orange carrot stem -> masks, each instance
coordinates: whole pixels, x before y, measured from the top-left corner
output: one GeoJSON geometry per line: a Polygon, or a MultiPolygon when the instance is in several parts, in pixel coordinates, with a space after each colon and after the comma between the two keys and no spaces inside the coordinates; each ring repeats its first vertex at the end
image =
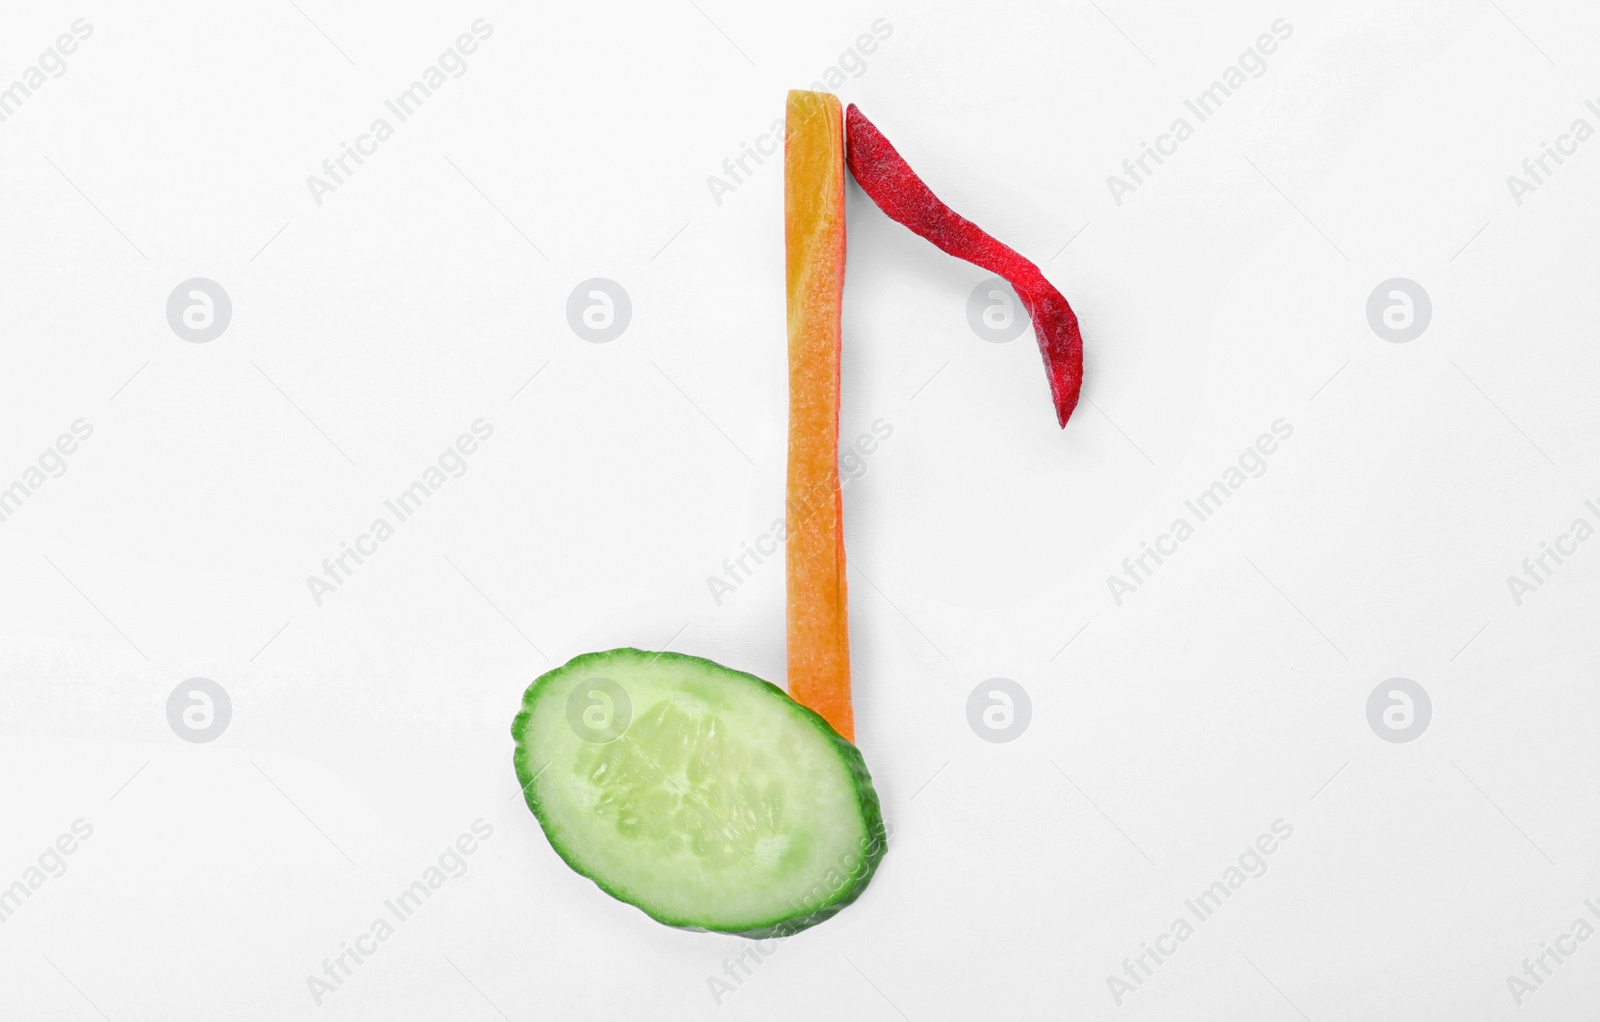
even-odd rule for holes
{"type": "Polygon", "coordinates": [[[853,741],[842,506],[837,467],[842,293],[845,267],[844,132],[841,103],[830,94],[797,90],[788,93],[785,156],[785,227],[790,398],[786,520],[786,620],[789,694],[824,717],[843,738],[853,741]]]}

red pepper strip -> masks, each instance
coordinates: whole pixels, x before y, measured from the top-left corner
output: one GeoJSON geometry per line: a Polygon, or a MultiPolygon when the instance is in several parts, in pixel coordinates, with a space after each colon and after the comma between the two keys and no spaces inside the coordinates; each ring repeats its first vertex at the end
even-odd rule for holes
{"type": "Polygon", "coordinates": [[[853,104],[848,107],[846,161],[852,175],[884,213],[952,256],[966,260],[1006,279],[1018,295],[1032,321],[1046,368],[1059,425],[1064,427],[1077,404],[1082,382],[1082,340],[1075,314],[1062,294],[1047,281],[1037,266],[960,215],[936,197],[877,128],[853,104]]]}

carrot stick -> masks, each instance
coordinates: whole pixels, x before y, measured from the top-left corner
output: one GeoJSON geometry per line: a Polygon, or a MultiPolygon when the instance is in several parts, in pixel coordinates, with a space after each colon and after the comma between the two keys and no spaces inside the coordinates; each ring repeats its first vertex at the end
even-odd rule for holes
{"type": "Polygon", "coordinates": [[[840,322],[845,263],[844,142],[842,111],[836,96],[794,89],[788,93],[785,156],[785,224],[790,401],[786,517],[786,615],[789,694],[818,713],[846,740],[853,740],[842,505],[837,467],[840,394],[840,322]]]}

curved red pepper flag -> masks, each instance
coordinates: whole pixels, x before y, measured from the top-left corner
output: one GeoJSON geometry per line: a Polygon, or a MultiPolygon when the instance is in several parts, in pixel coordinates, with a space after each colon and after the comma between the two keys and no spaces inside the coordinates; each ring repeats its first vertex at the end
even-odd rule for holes
{"type": "Polygon", "coordinates": [[[946,206],[923,182],[876,127],[852,104],[847,108],[846,161],[852,175],[884,213],[952,256],[966,260],[1006,279],[1017,293],[1032,321],[1046,368],[1059,425],[1064,427],[1077,404],[1082,382],[1082,340],[1075,314],[1062,294],[1047,281],[1037,266],[946,206]]]}

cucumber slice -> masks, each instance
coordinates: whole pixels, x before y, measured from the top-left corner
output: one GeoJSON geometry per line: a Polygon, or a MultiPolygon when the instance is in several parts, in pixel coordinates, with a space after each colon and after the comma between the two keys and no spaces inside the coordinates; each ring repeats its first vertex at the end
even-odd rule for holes
{"type": "Polygon", "coordinates": [[[526,800],[552,845],[569,866],[615,897],[668,925],[760,937],[786,935],[820,922],[856,899],[867,885],[887,846],[878,800],[861,755],[820,717],[768,682],[697,657],[624,648],[582,655],[534,680],[512,725],[515,766],[526,800]]]}

